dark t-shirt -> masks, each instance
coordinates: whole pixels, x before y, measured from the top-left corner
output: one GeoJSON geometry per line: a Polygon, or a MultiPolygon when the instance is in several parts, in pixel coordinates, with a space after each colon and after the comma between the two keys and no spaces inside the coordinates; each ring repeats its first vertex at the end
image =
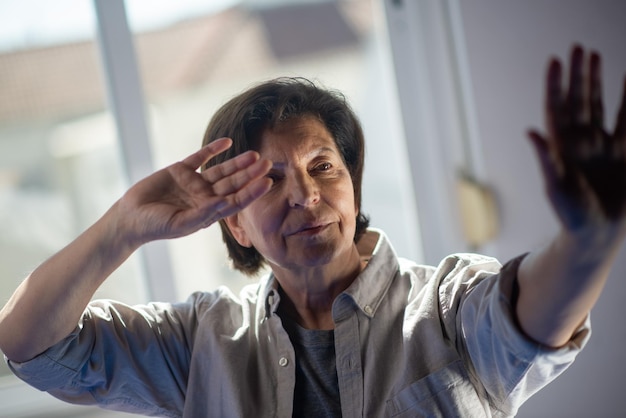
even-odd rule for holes
{"type": "Polygon", "coordinates": [[[341,417],[341,407],[335,358],[334,335],[334,330],[306,330],[282,314],[281,319],[294,347],[296,360],[296,377],[293,416],[298,418],[305,417],[317,418],[324,417],[341,417]]]}

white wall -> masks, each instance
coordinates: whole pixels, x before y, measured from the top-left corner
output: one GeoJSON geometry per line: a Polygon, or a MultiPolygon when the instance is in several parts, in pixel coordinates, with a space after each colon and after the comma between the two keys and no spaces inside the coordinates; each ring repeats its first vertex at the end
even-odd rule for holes
{"type": "MultiPolygon", "coordinates": [[[[619,0],[534,0],[520,1],[472,0],[460,2],[479,130],[487,179],[496,190],[502,215],[501,231],[494,243],[494,254],[503,260],[541,244],[556,230],[556,222],[544,198],[539,169],[524,132],[531,126],[542,127],[543,82],[547,59],[554,54],[566,59],[573,41],[597,49],[604,58],[605,108],[608,120],[612,126],[617,109],[623,78],[626,71],[626,51],[623,44],[626,39],[626,2],[619,0]]],[[[626,313],[626,251],[622,255],[598,304],[592,313],[593,335],[589,344],[566,373],[529,401],[520,411],[519,417],[615,417],[626,411],[623,383],[626,372],[624,357],[626,342],[626,326],[622,320],[626,313]]]]}

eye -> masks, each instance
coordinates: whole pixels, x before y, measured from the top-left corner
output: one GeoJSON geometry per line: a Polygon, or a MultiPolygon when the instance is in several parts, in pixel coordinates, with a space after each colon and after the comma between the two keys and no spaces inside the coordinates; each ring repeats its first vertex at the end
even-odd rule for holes
{"type": "Polygon", "coordinates": [[[331,169],[332,168],[332,164],[329,162],[323,162],[314,167],[316,171],[327,171],[331,169]]]}

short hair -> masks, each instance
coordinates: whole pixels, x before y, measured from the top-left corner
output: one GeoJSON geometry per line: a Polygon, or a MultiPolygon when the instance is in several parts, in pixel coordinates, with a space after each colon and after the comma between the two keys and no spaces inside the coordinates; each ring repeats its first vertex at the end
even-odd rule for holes
{"type": "MultiPolygon", "coordinates": [[[[317,86],[314,82],[299,78],[279,78],[264,82],[253,87],[236,96],[223,105],[214,115],[208,125],[203,140],[203,146],[219,138],[228,137],[234,140],[231,148],[213,158],[206,164],[205,169],[225,161],[248,150],[258,150],[261,134],[268,129],[272,129],[284,121],[300,117],[313,116],[323,123],[333,138],[351,177],[357,209],[356,226],[354,240],[358,241],[369,225],[369,218],[361,212],[361,187],[365,152],[364,137],[360,122],[342,93],[317,86]]],[[[222,236],[234,268],[249,276],[256,274],[266,263],[264,257],[253,247],[248,248],[240,245],[234,238],[224,220],[219,220],[222,236]]]]}

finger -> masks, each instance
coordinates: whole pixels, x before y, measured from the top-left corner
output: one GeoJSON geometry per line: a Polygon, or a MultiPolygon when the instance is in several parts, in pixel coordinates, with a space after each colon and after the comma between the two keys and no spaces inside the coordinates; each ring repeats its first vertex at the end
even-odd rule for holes
{"type": "Polygon", "coordinates": [[[619,112],[618,112],[615,131],[614,132],[614,138],[621,143],[623,147],[626,142],[626,78],[625,76],[622,95],[622,99],[619,112]]]}
{"type": "Polygon", "coordinates": [[[218,195],[225,196],[234,193],[243,188],[249,183],[266,175],[272,167],[272,162],[266,159],[260,159],[244,169],[239,170],[221,179],[213,184],[213,192],[218,195]]]}
{"type": "Polygon", "coordinates": [[[235,193],[230,195],[224,200],[222,205],[217,210],[218,220],[232,215],[240,211],[265,194],[269,191],[273,183],[271,179],[267,178],[258,178],[246,184],[247,185],[235,193]]]}
{"type": "Polygon", "coordinates": [[[563,170],[562,165],[556,160],[551,151],[549,143],[542,135],[535,131],[530,131],[528,134],[538,159],[545,183],[548,188],[551,188],[558,180],[561,176],[563,170]]]}
{"type": "Polygon", "coordinates": [[[208,227],[221,219],[234,214],[238,212],[269,191],[273,183],[271,179],[263,177],[252,180],[235,193],[220,197],[213,196],[205,201],[194,211],[182,211],[177,214],[178,218],[177,223],[181,232],[172,234],[175,236],[180,236],[187,235],[199,229],[208,227]]]}
{"type": "Polygon", "coordinates": [[[262,196],[269,191],[272,186],[272,180],[268,178],[260,178],[246,184],[246,186],[234,193],[229,195],[224,198],[216,205],[211,208],[211,216],[206,222],[207,226],[222,219],[235,214],[243,209],[262,196]]]}
{"type": "Polygon", "coordinates": [[[203,165],[216,155],[217,155],[226,150],[232,145],[232,140],[229,138],[220,138],[201,148],[201,149],[185,158],[182,162],[185,165],[195,170],[203,165]]]}
{"type": "Polygon", "coordinates": [[[584,54],[582,48],[577,45],[573,48],[570,59],[569,87],[567,100],[570,120],[573,123],[581,124],[584,123],[585,111],[585,106],[583,98],[584,92],[583,62],[584,54]]]}
{"type": "Polygon", "coordinates": [[[205,170],[202,174],[205,179],[211,183],[215,183],[224,178],[229,176],[238,171],[244,169],[259,160],[259,154],[254,151],[247,151],[221,163],[205,170]]]}
{"type": "Polygon", "coordinates": [[[599,54],[594,51],[591,55],[589,66],[590,92],[590,112],[591,122],[594,128],[603,129],[604,125],[604,112],[602,98],[601,69],[601,60],[599,54]]]}
{"type": "Polygon", "coordinates": [[[559,138],[558,134],[565,122],[563,119],[565,118],[563,103],[562,78],[562,71],[560,62],[556,59],[552,59],[548,68],[546,80],[546,92],[545,105],[546,123],[549,134],[553,138],[559,138]]]}

